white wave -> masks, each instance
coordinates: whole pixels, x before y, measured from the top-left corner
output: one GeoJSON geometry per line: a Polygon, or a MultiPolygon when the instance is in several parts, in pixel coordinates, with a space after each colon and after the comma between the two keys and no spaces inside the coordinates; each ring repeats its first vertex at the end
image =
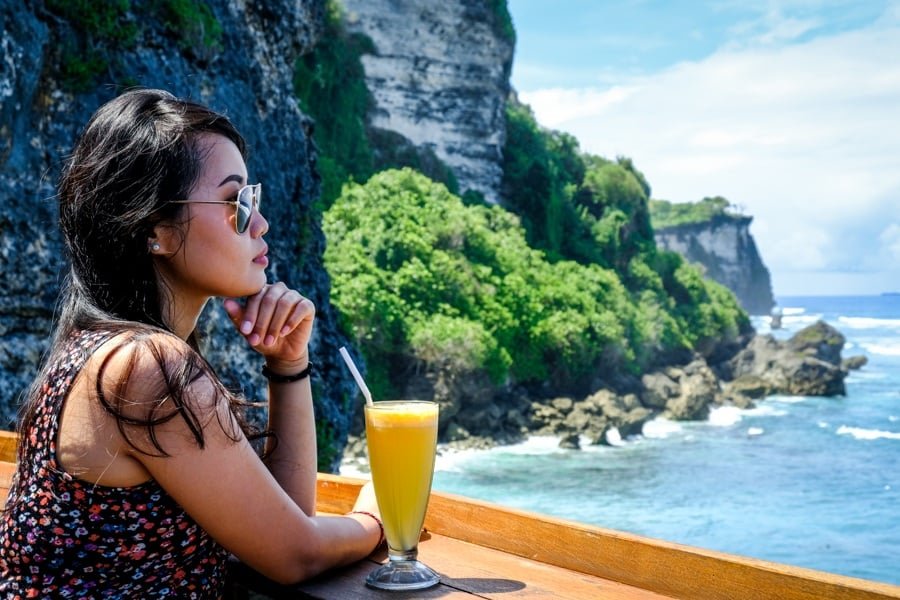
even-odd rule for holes
{"type": "Polygon", "coordinates": [[[784,327],[791,328],[794,326],[805,326],[816,322],[822,319],[822,314],[813,314],[811,315],[804,315],[784,317],[782,321],[784,327]]]}
{"type": "Polygon", "coordinates": [[[342,463],[339,468],[339,474],[343,476],[353,477],[365,479],[371,479],[371,473],[367,470],[363,470],[360,464],[356,463],[342,463]]]}
{"type": "Polygon", "coordinates": [[[806,309],[801,307],[787,307],[782,310],[782,314],[785,316],[791,316],[804,314],[806,311],[806,309]]]}
{"type": "Polygon", "coordinates": [[[838,322],[846,328],[861,329],[888,328],[900,328],[900,319],[885,319],[866,317],[848,317],[842,316],[838,318],[838,322]]]}
{"type": "Polygon", "coordinates": [[[495,447],[489,451],[494,451],[512,454],[534,455],[551,454],[563,451],[559,447],[560,438],[555,436],[531,436],[524,441],[513,445],[495,447]]]}
{"type": "Polygon", "coordinates": [[[837,434],[842,435],[850,435],[856,439],[861,440],[892,439],[900,441],[900,432],[893,432],[880,430],[859,428],[842,425],[837,430],[837,434]]]}
{"type": "Polygon", "coordinates": [[[625,442],[622,438],[620,433],[618,429],[613,427],[606,431],[605,436],[606,442],[611,446],[624,446],[625,442]]]}
{"type": "Polygon", "coordinates": [[[888,344],[862,343],[861,346],[868,352],[872,354],[887,356],[900,356],[900,343],[888,344]]]}
{"type": "Polygon", "coordinates": [[[749,427],[747,430],[747,435],[751,437],[756,436],[762,435],[764,433],[764,429],[760,427],[749,427]]]}
{"type": "Polygon", "coordinates": [[[435,471],[450,472],[462,472],[464,464],[477,454],[486,452],[486,450],[470,449],[459,450],[440,445],[439,447],[435,462],[435,471]]]}
{"type": "Polygon", "coordinates": [[[766,399],[767,401],[780,403],[785,404],[792,404],[804,402],[808,400],[808,397],[803,396],[785,395],[776,395],[770,397],[766,399]]]}
{"type": "Polygon", "coordinates": [[[645,438],[654,439],[664,439],[674,434],[681,433],[684,429],[682,425],[674,421],[660,417],[645,422],[642,428],[642,434],[645,438]]]}
{"type": "Polygon", "coordinates": [[[818,421],[817,423],[818,427],[825,429],[826,428],[830,427],[830,425],[828,422],[824,421],[818,421]]]}
{"type": "Polygon", "coordinates": [[[900,420],[900,417],[894,415],[890,415],[889,414],[888,419],[890,422],[895,422],[899,420],[900,420]]]}
{"type": "Polygon", "coordinates": [[[778,417],[788,415],[787,411],[774,405],[766,403],[759,403],[756,407],[749,409],[742,410],[743,415],[756,417],[763,416],[778,417]]]}
{"type": "Polygon", "coordinates": [[[725,427],[733,425],[739,422],[742,418],[742,411],[740,408],[732,406],[723,406],[714,408],[710,412],[708,420],[710,425],[725,427]]]}

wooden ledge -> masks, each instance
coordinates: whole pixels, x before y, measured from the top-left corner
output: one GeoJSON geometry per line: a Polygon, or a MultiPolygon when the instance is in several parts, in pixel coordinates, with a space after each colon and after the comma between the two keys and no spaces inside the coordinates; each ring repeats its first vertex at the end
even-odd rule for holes
{"type": "MultiPolygon", "coordinates": [[[[737,599],[772,600],[855,600],[900,599],[900,586],[849,577],[672,543],[513,509],[440,492],[433,492],[424,524],[427,531],[530,560],[555,566],[669,597],[696,600],[733,600],[737,599]]],[[[320,473],[318,487],[318,505],[323,511],[341,513],[349,510],[363,481],[320,473]]]]}
{"type": "MultiPolygon", "coordinates": [[[[392,594],[391,598],[558,598],[576,600],[601,597],[613,600],[661,600],[669,597],[696,600],[900,600],[900,586],[843,576],[682,545],[550,517],[439,492],[432,493],[425,521],[426,533],[420,546],[420,557],[444,577],[440,586],[413,594],[392,594]]],[[[259,590],[273,597],[298,597],[355,599],[384,598],[386,594],[364,587],[365,575],[386,558],[384,551],[363,561],[296,586],[285,587],[272,584],[239,563],[233,565],[232,576],[240,587],[259,590]]],[[[364,480],[319,473],[317,511],[341,515],[351,509],[364,480]]],[[[0,508],[4,504],[15,466],[15,435],[0,431],[0,508]]]]}

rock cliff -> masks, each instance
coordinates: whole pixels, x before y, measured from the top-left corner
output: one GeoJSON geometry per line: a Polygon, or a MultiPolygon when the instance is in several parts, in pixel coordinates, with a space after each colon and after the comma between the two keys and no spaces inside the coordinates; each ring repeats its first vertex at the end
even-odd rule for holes
{"type": "MultiPolygon", "coordinates": [[[[298,110],[292,86],[293,62],[299,54],[312,49],[323,21],[324,0],[270,0],[264,1],[208,0],[211,16],[222,28],[218,40],[189,35],[189,20],[176,27],[173,20],[191,15],[158,14],[163,3],[133,0],[125,12],[115,6],[97,4],[95,9],[111,11],[115,26],[102,32],[59,2],[0,0],[3,27],[0,56],[0,171],[4,184],[0,191],[0,427],[8,429],[15,416],[18,398],[35,372],[46,344],[64,263],[56,222],[55,186],[63,159],[92,112],[126,86],[162,87],[180,96],[194,98],[228,114],[248,139],[250,178],[265,182],[271,264],[269,277],[281,279],[314,299],[319,311],[312,349],[318,374],[314,379],[320,430],[338,448],[344,444],[348,422],[345,399],[356,390],[335,349],[346,342],[339,333],[335,314],[329,303],[329,281],[321,262],[325,242],[312,204],[319,194],[314,151],[309,135],[310,121],[298,110]],[[84,73],[83,49],[106,50],[97,55],[107,63],[94,74],[84,73]],[[133,31],[123,42],[122,31],[133,31]]],[[[261,360],[231,331],[217,302],[208,308],[202,325],[209,359],[227,381],[240,384],[249,399],[262,398],[261,360]]]]}
{"type": "Polygon", "coordinates": [[[749,229],[752,217],[726,214],[714,216],[710,221],[657,229],[655,233],[657,245],[664,249],[678,252],[690,261],[703,265],[707,276],[732,290],[744,308],[751,314],[768,314],[774,306],[770,275],[761,258],[749,229]]]}
{"type": "Polygon", "coordinates": [[[490,202],[498,201],[502,170],[502,150],[505,139],[504,106],[510,90],[509,83],[514,41],[503,29],[492,3],[481,0],[460,0],[449,2],[406,0],[341,0],[348,30],[366,35],[372,40],[376,53],[362,56],[367,85],[375,102],[369,120],[372,127],[399,133],[417,146],[429,148],[453,171],[462,192],[469,190],[480,192],[490,202]]]}

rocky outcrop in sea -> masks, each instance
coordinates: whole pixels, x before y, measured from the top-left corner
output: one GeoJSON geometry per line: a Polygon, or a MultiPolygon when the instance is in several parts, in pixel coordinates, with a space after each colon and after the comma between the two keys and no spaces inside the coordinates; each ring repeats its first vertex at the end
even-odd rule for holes
{"type": "MultiPolygon", "coordinates": [[[[768,335],[753,335],[727,353],[715,352],[706,357],[696,355],[687,364],[668,366],[633,379],[625,379],[607,387],[602,387],[583,397],[530,397],[523,389],[508,389],[492,396],[486,388],[467,378],[465,386],[453,386],[441,377],[436,377],[432,386],[423,385],[418,390],[441,403],[441,442],[456,448],[483,448],[520,441],[531,435],[558,436],[562,447],[579,448],[585,444],[615,445],[619,440],[641,433],[644,423],[657,417],[680,421],[707,419],[712,408],[729,405],[750,409],[755,401],[770,395],[840,396],[845,394],[844,381],[850,368],[859,368],[865,364],[865,357],[841,358],[845,337],[830,325],[820,321],[798,332],[785,342],[768,335]]],[[[364,456],[365,446],[362,439],[352,435],[345,456],[349,462],[364,456]]]]}
{"type": "Polygon", "coordinates": [[[775,304],[772,290],[770,274],[763,262],[749,228],[753,217],[740,215],[724,214],[718,215],[707,221],[657,229],[655,233],[656,243],[662,249],[678,252],[690,261],[701,265],[707,277],[724,285],[734,293],[745,310],[750,314],[763,315],[769,314],[775,304]]]}

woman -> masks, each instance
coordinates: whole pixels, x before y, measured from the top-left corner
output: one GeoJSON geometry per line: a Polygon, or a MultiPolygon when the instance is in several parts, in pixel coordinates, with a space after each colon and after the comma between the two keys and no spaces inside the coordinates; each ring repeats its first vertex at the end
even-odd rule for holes
{"type": "Polygon", "coordinates": [[[260,185],[249,185],[242,138],[225,116],[158,90],[135,90],[106,103],[91,118],[63,172],[60,188],[60,224],[71,262],[50,353],[29,394],[20,427],[19,469],[0,526],[0,596],[7,598],[56,597],[221,597],[227,552],[274,580],[289,583],[364,557],[382,542],[382,530],[371,488],[364,488],[353,512],[343,517],[315,517],[316,446],[308,348],[315,310],[310,301],[281,283],[266,284],[268,223],[259,211],[260,185]],[[203,306],[213,297],[225,297],[224,308],[248,344],[263,356],[269,385],[269,434],[265,463],[253,450],[240,415],[241,401],[229,394],[196,349],[195,327],[203,306]]]}

